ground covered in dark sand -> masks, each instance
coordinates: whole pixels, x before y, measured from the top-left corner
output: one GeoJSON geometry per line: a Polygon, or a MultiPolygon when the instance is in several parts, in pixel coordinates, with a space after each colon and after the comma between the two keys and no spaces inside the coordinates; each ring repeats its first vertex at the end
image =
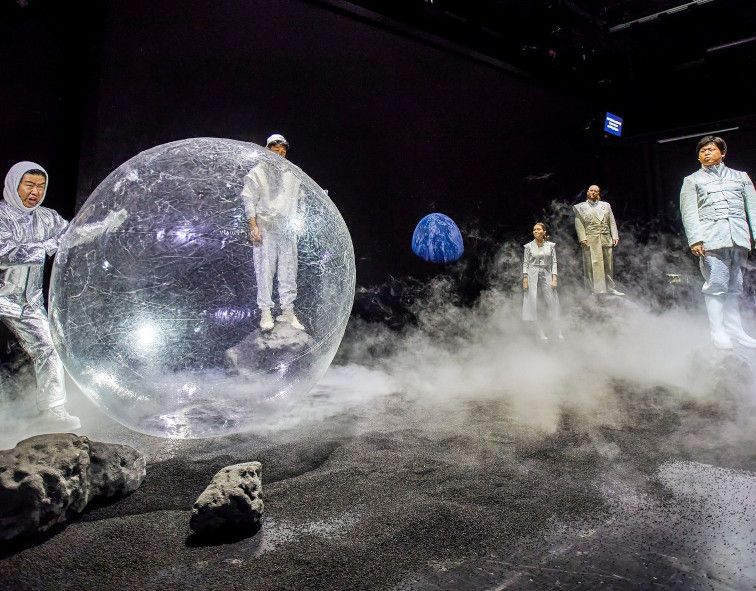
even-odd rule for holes
{"type": "MultiPolygon", "coordinates": [[[[96,590],[235,589],[266,590],[651,589],[756,589],[756,351],[739,349],[725,354],[711,350],[702,310],[651,312],[622,298],[597,305],[582,297],[563,320],[567,340],[546,345],[532,339],[518,322],[521,298],[491,289],[469,308],[450,304],[445,296],[429,300],[413,323],[396,332],[377,324],[352,322],[335,363],[317,387],[282,416],[255,426],[252,434],[180,442],[137,434],[104,417],[80,393],[72,392],[71,409],[82,416],[82,433],[93,439],[132,445],[148,455],[147,479],[133,495],[108,505],[89,508],[79,519],[39,540],[6,550],[0,559],[0,587],[7,589],[96,590]],[[232,542],[201,546],[189,536],[190,507],[218,470],[229,464],[254,460],[263,462],[264,523],[254,536],[232,542]]],[[[0,431],[2,448],[17,441],[7,424],[0,431]]],[[[756,319],[748,317],[749,329],[756,330],[756,319]]]]}
{"type": "MultiPolygon", "coordinates": [[[[756,455],[753,444],[754,418],[736,392],[722,391],[719,401],[681,399],[671,388],[643,388],[622,380],[612,380],[603,404],[587,415],[574,408],[561,407],[553,429],[540,429],[513,419],[509,402],[493,399],[464,401],[453,407],[430,408],[402,394],[390,394],[323,418],[261,436],[237,436],[205,441],[170,441],[134,434],[113,423],[91,420],[81,433],[132,444],[149,454],[147,477],[141,488],[128,498],[89,510],[78,520],[31,544],[6,550],[0,565],[2,589],[252,589],[256,590],[305,589],[469,589],[618,588],[754,589],[756,583],[756,455]],[[198,546],[187,535],[191,505],[216,471],[226,465],[251,459],[263,462],[265,524],[255,536],[231,543],[198,546]]],[[[320,388],[313,397],[328,398],[329,392],[320,388]]]]}

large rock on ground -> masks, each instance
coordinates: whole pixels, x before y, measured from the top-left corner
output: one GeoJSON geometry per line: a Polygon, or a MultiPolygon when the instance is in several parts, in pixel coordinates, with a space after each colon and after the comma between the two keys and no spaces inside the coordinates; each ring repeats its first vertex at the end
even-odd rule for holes
{"type": "Polygon", "coordinates": [[[138,451],[127,446],[90,441],[87,437],[60,433],[35,436],[22,441],[13,449],[0,451],[0,541],[8,541],[42,532],[82,512],[89,502],[128,494],[140,486],[146,474],[146,458],[138,451]]]}
{"type": "Polygon", "coordinates": [[[227,534],[253,533],[259,529],[264,507],[262,496],[262,466],[260,462],[249,462],[225,467],[216,474],[194,504],[190,521],[190,528],[198,536],[221,536],[227,534]]]}
{"type": "Polygon", "coordinates": [[[129,494],[138,488],[144,480],[146,473],[146,459],[142,453],[126,445],[112,444],[94,441],[90,441],[90,468],[89,473],[91,490],[95,492],[94,498],[101,499],[113,498],[129,494]]]}
{"type": "Polygon", "coordinates": [[[316,342],[306,331],[294,329],[289,323],[276,322],[274,328],[270,331],[255,330],[239,343],[225,352],[227,369],[240,375],[253,377],[261,371],[266,371],[281,364],[291,365],[297,363],[302,357],[304,353],[316,346],[316,342]]]}

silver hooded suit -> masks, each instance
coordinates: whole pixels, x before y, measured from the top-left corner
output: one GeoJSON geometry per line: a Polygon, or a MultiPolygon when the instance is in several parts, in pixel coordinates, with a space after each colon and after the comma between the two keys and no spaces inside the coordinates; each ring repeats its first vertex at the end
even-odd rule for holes
{"type": "Polygon", "coordinates": [[[33,169],[45,170],[34,162],[19,162],[11,168],[6,177],[3,192],[3,200],[0,204],[0,319],[14,334],[34,363],[37,382],[37,405],[40,411],[65,403],[64,369],[52,343],[42,290],[45,258],[57,252],[59,240],[69,224],[53,210],[40,206],[43,200],[33,208],[24,207],[18,192],[18,187],[24,174],[33,169]]]}

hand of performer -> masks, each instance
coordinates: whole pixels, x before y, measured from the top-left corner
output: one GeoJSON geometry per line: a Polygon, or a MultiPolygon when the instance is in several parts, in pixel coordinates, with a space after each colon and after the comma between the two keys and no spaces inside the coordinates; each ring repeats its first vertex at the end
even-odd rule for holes
{"type": "Polygon", "coordinates": [[[703,244],[703,242],[699,242],[690,246],[690,249],[693,254],[698,257],[703,257],[705,254],[705,250],[703,244]]]}
{"type": "Polygon", "coordinates": [[[581,240],[580,243],[581,246],[586,247],[587,245],[587,240],[581,240]]]}
{"type": "Polygon", "coordinates": [[[616,247],[618,245],[619,241],[618,237],[617,239],[612,240],[613,247],[616,247]]]}
{"type": "Polygon", "coordinates": [[[557,283],[558,283],[556,275],[552,275],[551,283],[551,287],[555,289],[557,288],[557,283]]]}
{"type": "Polygon", "coordinates": [[[53,256],[57,251],[59,246],[58,239],[54,238],[51,238],[41,243],[41,245],[45,250],[47,256],[53,256]]]}
{"type": "Polygon", "coordinates": [[[262,236],[259,228],[255,221],[250,221],[250,238],[253,243],[258,244],[262,242],[262,236]]]}
{"type": "Polygon", "coordinates": [[[526,291],[528,290],[529,286],[528,282],[528,278],[529,277],[525,276],[523,278],[523,290],[526,291]]]}

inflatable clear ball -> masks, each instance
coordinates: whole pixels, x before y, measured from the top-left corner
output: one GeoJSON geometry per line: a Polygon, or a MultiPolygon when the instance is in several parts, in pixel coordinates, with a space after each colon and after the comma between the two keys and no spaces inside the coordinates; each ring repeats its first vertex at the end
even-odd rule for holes
{"type": "Polygon", "coordinates": [[[354,251],[346,224],[327,194],[297,166],[258,145],[225,139],[199,138],[164,144],[141,153],[116,169],[97,187],[71,223],[55,259],[51,283],[50,316],[53,339],[66,368],[81,389],[112,418],[137,431],[165,437],[198,438],[265,429],[268,422],[297,411],[297,403],[325,373],[341,341],[353,302],[355,279],[354,251]],[[262,329],[260,299],[272,302],[273,328],[262,329]],[[253,241],[248,220],[253,214],[260,224],[261,242],[253,241]],[[287,303],[299,325],[280,306],[287,303]]]}

